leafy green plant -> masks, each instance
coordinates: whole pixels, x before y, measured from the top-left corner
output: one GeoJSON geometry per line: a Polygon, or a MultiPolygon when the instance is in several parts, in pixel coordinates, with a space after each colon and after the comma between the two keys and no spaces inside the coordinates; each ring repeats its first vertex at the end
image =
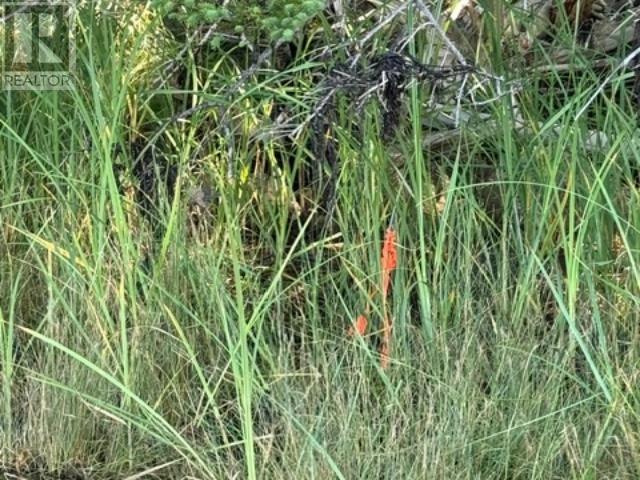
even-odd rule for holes
{"type": "Polygon", "coordinates": [[[232,31],[239,34],[244,34],[250,38],[257,38],[266,37],[273,41],[291,41],[297,32],[301,31],[308,22],[322,11],[325,5],[324,0],[273,0],[265,4],[257,0],[248,0],[230,3],[226,5],[220,5],[216,2],[197,2],[193,0],[154,0],[153,5],[160,14],[172,20],[182,22],[189,28],[218,23],[224,27],[219,31],[232,31]]]}

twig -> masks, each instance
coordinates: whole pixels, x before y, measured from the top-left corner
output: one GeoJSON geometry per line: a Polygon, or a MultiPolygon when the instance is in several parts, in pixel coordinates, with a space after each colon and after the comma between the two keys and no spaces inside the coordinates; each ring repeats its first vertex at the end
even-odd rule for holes
{"type": "Polygon", "coordinates": [[[450,40],[442,28],[429,9],[422,0],[414,0],[415,4],[422,13],[427,18],[429,22],[433,27],[442,39],[446,45],[462,65],[468,65],[464,57],[457,48],[450,40]]]}
{"type": "MultiPolygon", "coordinates": [[[[139,161],[143,156],[155,143],[158,139],[166,130],[169,126],[178,121],[183,120],[192,116],[196,113],[217,106],[221,107],[224,105],[221,101],[217,100],[208,101],[195,106],[173,116],[164,123],[160,127],[145,146],[136,157],[135,162],[139,161]]],[[[254,74],[261,65],[271,56],[273,49],[268,47],[258,58],[255,63],[242,73],[237,81],[225,94],[226,98],[231,98],[239,90],[243,87],[250,76],[254,74]]],[[[224,125],[230,106],[230,104],[220,111],[220,123],[224,125]]],[[[278,48],[280,41],[273,47],[278,48]]],[[[229,162],[233,161],[229,158],[229,162]]]]}
{"type": "Polygon", "coordinates": [[[598,87],[594,93],[577,113],[574,117],[574,121],[578,119],[584,113],[600,94],[618,71],[627,67],[633,64],[634,59],[640,54],[640,47],[633,50],[630,54],[625,57],[598,87]]]}
{"type": "Polygon", "coordinates": [[[358,42],[361,48],[365,44],[380,30],[389,23],[403,11],[407,9],[409,3],[403,3],[395,8],[384,18],[371,30],[358,42]]]}

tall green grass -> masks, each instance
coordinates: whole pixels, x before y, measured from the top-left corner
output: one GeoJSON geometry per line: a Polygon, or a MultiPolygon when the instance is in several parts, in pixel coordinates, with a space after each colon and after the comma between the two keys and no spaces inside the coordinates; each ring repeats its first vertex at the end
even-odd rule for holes
{"type": "MultiPolygon", "coordinates": [[[[78,88],[71,92],[9,92],[0,101],[0,322],[2,467],[8,472],[81,470],[89,478],[637,478],[640,474],[639,317],[637,120],[627,73],[618,70],[601,89],[601,74],[576,55],[575,72],[526,73],[510,67],[500,52],[500,29],[488,15],[483,49],[508,88],[524,78],[526,87],[506,96],[489,83],[481,97],[494,100],[481,109],[496,123],[476,129],[464,127],[451,145],[437,149],[423,148],[425,122],[432,114],[430,85],[411,83],[396,137],[386,145],[380,140],[379,108],[370,103],[357,119],[348,98],[338,101],[336,135],[341,169],[336,183],[335,225],[323,230],[326,220],[306,191],[293,193],[294,177],[304,169],[319,168],[303,137],[291,142],[259,133],[273,131],[270,113],[276,100],[302,119],[313,109],[305,99],[323,67],[317,49],[336,35],[323,21],[311,39],[299,39],[297,57],[284,73],[264,67],[230,99],[224,95],[253,58],[243,49],[185,59],[189,88],[155,84],[163,66],[180,48],[153,18],[135,33],[122,27],[125,18],[81,11],[78,40],[78,88]],[[135,135],[156,131],[179,112],[210,100],[222,100],[233,136],[216,133],[222,109],[212,108],[165,126],[161,145],[179,172],[174,201],[156,200],[157,208],[146,217],[135,204],[129,143],[135,135]],[[394,323],[391,367],[382,370],[377,346],[383,313],[379,282],[381,238],[390,224],[397,230],[399,259],[389,302],[394,323]],[[215,192],[208,213],[193,213],[191,194],[206,184],[215,192]],[[370,331],[365,337],[348,338],[346,328],[363,311],[369,311],[370,331]]],[[[407,49],[423,62],[434,62],[434,38],[411,8],[401,29],[418,30],[407,49]]],[[[389,33],[383,29],[371,42],[384,51],[389,33]]]]}

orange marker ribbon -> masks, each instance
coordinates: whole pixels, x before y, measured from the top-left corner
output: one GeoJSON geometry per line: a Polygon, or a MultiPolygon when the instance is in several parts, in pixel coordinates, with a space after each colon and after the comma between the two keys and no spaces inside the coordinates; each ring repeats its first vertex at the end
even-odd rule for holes
{"type": "MultiPolygon", "coordinates": [[[[381,287],[383,299],[383,306],[384,314],[382,334],[382,341],[380,349],[381,357],[381,368],[387,368],[390,356],[390,348],[392,328],[392,321],[387,312],[387,299],[390,291],[391,277],[392,272],[397,266],[396,231],[390,226],[386,231],[382,250],[381,261],[381,287]]],[[[353,326],[350,327],[347,333],[348,336],[361,335],[365,335],[368,324],[368,320],[366,315],[359,315],[356,320],[353,326]]]]}

